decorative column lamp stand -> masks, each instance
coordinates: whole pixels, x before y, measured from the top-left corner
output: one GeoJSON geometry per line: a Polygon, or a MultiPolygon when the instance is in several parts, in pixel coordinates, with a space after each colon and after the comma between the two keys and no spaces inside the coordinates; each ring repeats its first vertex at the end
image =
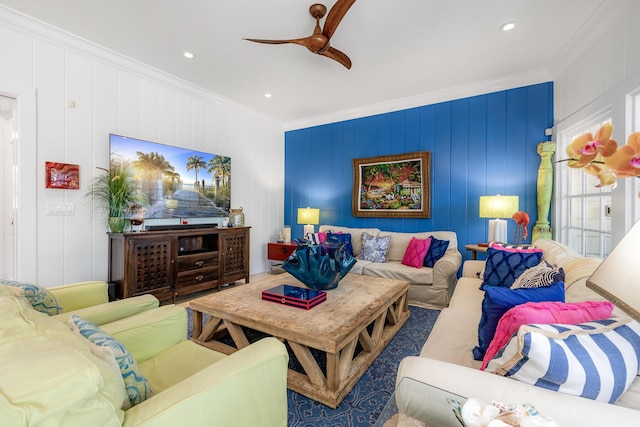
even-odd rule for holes
{"type": "Polygon", "coordinates": [[[557,144],[551,141],[538,143],[537,152],[541,156],[541,161],[538,172],[537,185],[537,203],[538,217],[532,231],[532,242],[534,242],[539,238],[552,238],[552,228],[549,221],[549,216],[550,206],[553,184],[553,168],[551,158],[555,152],[557,144]]]}

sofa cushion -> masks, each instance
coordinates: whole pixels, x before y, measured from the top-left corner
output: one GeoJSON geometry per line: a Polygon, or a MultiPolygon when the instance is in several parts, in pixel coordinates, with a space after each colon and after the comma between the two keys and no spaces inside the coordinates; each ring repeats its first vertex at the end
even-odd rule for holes
{"type": "Polygon", "coordinates": [[[98,326],[113,322],[145,311],[150,310],[159,306],[159,302],[151,293],[134,297],[122,299],[115,301],[94,306],[79,309],[68,312],[66,311],[52,317],[60,322],[67,322],[72,314],[75,314],[86,320],[98,326]]]}
{"type": "Polygon", "coordinates": [[[535,266],[539,264],[542,258],[542,252],[529,252],[529,250],[521,250],[502,248],[504,249],[493,248],[489,247],[487,251],[487,258],[483,275],[483,281],[482,288],[489,286],[496,286],[509,287],[514,283],[515,279],[523,273],[527,269],[535,266]]]}
{"type": "Polygon", "coordinates": [[[365,232],[370,235],[376,236],[379,234],[380,230],[376,228],[355,228],[345,227],[330,225],[322,225],[318,228],[320,232],[338,232],[347,233],[351,234],[351,242],[353,249],[353,253],[355,257],[359,256],[362,246],[362,233],[365,232]]]}
{"type": "Polygon", "coordinates": [[[592,301],[577,303],[545,302],[531,302],[515,306],[506,312],[500,319],[497,325],[494,337],[486,351],[481,369],[485,369],[489,361],[503,348],[522,325],[537,323],[552,323],[575,324],[597,320],[607,319],[611,316],[613,309],[613,304],[609,302],[592,301]]]}
{"type": "Polygon", "coordinates": [[[492,241],[488,243],[489,247],[498,247],[514,249],[529,249],[534,248],[534,246],[530,244],[508,244],[508,243],[492,241]]]}
{"type": "Polygon", "coordinates": [[[362,274],[375,277],[380,277],[392,279],[409,281],[411,284],[418,285],[429,285],[433,283],[433,270],[425,267],[419,269],[401,264],[400,262],[392,262],[391,261],[384,263],[371,263],[363,267],[362,274]]]}
{"type": "MultiPolygon", "coordinates": [[[[442,310],[438,317],[434,326],[420,352],[421,357],[436,359],[476,369],[480,368],[481,362],[475,360],[472,356],[472,350],[477,340],[477,332],[468,325],[477,325],[480,318],[480,310],[467,310],[466,307],[449,307],[442,310]]],[[[476,287],[470,292],[480,292],[476,287]]]]}
{"type": "Polygon", "coordinates": [[[576,283],[591,276],[596,269],[601,263],[603,259],[597,258],[574,258],[563,264],[563,269],[565,272],[565,289],[568,289],[576,283]]]}
{"type": "Polygon", "coordinates": [[[352,243],[351,241],[352,237],[350,233],[345,233],[339,232],[337,233],[327,233],[327,238],[324,243],[325,244],[331,239],[340,243],[344,244],[344,248],[347,253],[353,257],[354,255],[352,243]]]}
{"type": "Polygon", "coordinates": [[[480,321],[478,327],[478,344],[473,350],[473,355],[476,360],[482,360],[487,349],[494,337],[497,326],[500,319],[508,310],[517,305],[529,302],[557,301],[564,302],[564,282],[559,282],[547,287],[535,288],[523,288],[513,290],[505,287],[487,286],[484,288],[485,294],[482,304],[482,312],[480,321]]]}
{"type": "Polygon", "coordinates": [[[431,243],[431,238],[423,239],[418,239],[413,237],[410,241],[406,249],[401,264],[416,268],[421,268],[423,265],[424,259],[431,243]]]}
{"type": "Polygon", "coordinates": [[[447,250],[449,246],[449,240],[442,240],[438,239],[433,236],[430,236],[431,242],[423,263],[425,267],[433,268],[435,264],[439,259],[443,257],[447,250]]]}
{"type": "Polygon", "coordinates": [[[55,296],[49,291],[47,289],[36,284],[0,279],[0,284],[8,286],[12,288],[16,296],[25,298],[35,310],[51,316],[59,314],[62,310],[55,296]]]}
{"type": "Polygon", "coordinates": [[[367,261],[383,263],[386,262],[386,256],[388,249],[390,240],[389,236],[385,237],[373,236],[363,231],[362,236],[362,249],[360,253],[359,259],[367,261]]]}
{"type": "Polygon", "coordinates": [[[118,363],[125,385],[131,406],[134,406],[142,402],[151,396],[152,392],[147,380],[144,376],[133,358],[128,351],[123,345],[94,324],[85,320],[72,313],[68,323],[73,330],[77,330],[80,334],[94,344],[100,346],[105,346],[112,349],[118,363]]]}
{"type": "Polygon", "coordinates": [[[407,233],[399,232],[380,232],[378,236],[389,236],[391,237],[388,254],[388,260],[391,261],[401,262],[412,238],[423,239],[421,240],[428,239],[432,233],[428,232],[407,233]]]}
{"type": "Polygon", "coordinates": [[[501,353],[489,363],[487,370],[496,374],[510,377],[526,383],[552,390],[610,403],[614,403],[625,392],[640,371],[640,323],[628,318],[620,320],[608,319],[574,325],[560,324],[535,324],[521,326],[518,332],[501,353]]]}
{"type": "Polygon", "coordinates": [[[534,246],[543,250],[544,255],[544,259],[554,266],[563,266],[568,260],[579,258],[584,259],[583,255],[571,248],[554,240],[543,238],[534,241],[534,246]]]}
{"type": "Polygon", "coordinates": [[[565,277],[564,270],[560,267],[555,268],[550,265],[546,261],[542,261],[541,263],[524,271],[521,275],[517,277],[511,287],[511,289],[526,288],[535,288],[544,286],[548,286],[553,283],[561,281],[564,281],[565,277]]]}
{"type": "Polygon", "coordinates": [[[144,375],[148,380],[154,392],[159,393],[189,377],[229,356],[196,343],[189,340],[184,340],[177,344],[172,346],[148,359],[139,365],[144,375]],[[189,360],[189,364],[184,362],[189,360]]]}
{"type": "Polygon", "coordinates": [[[75,334],[64,324],[32,309],[28,303],[18,298],[6,287],[0,286],[0,364],[2,371],[0,378],[0,415],[2,425],[83,425],[120,426],[124,416],[121,406],[125,396],[121,381],[113,373],[107,364],[94,356],[81,338],[75,334]]]}
{"type": "Polygon", "coordinates": [[[313,244],[319,245],[325,241],[327,237],[327,233],[323,232],[319,232],[315,233],[310,233],[308,236],[308,240],[313,244]]]}

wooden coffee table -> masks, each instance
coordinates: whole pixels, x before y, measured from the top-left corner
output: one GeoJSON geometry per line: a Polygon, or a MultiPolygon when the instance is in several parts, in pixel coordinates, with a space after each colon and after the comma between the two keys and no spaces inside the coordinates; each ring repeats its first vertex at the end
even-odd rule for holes
{"type": "Polygon", "coordinates": [[[305,373],[288,370],[288,388],[333,408],[337,407],[409,317],[407,293],[410,286],[409,282],[350,274],[344,277],[337,288],[327,292],[327,300],[310,310],[302,309],[262,300],[260,292],[281,284],[304,286],[286,272],[262,281],[257,281],[193,300],[189,303],[193,311],[193,341],[215,350],[229,354],[249,345],[243,326],[278,338],[289,345],[305,373]],[[225,327],[235,343],[235,348],[218,340],[220,333],[225,327]],[[312,353],[312,348],[326,353],[326,365],[324,371],[312,353]],[[203,314],[211,315],[203,326],[203,314]],[[362,349],[359,353],[354,352],[359,342],[362,349]]]}

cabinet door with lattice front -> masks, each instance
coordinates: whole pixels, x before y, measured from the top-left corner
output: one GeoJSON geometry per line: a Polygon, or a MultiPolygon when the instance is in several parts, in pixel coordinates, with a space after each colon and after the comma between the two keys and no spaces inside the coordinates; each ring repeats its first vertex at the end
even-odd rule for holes
{"type": "Polygon", "coordinates": [[[151,293],[161,300],[174,297],[175,259],[173,238],[169,236],[159,236],[150,238],[131,238],[128,243],[129,257],[127,284],[131,295],[137,295],[151,293]]]}
{"type": "Polygon", "coordinates": [[[249,232],[250,228],[245,227],[239,228],[231,228],[220,233],[221,251],[221,259],[220,263],[221,273],[221,283],[224,284],[244,279],[248,284],[249,280],[249,254],[250,240],[249,232]]]}

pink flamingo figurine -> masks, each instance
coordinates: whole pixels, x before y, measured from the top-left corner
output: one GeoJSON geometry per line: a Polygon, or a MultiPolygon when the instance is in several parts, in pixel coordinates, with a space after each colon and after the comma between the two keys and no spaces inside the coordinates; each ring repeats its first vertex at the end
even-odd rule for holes
{"type": "Polygon", "coordinates": [[[530,219],[527,213],[523,211],[519,211],[513,214],[512,218],[516,223],[516,229],[514,239],[514,244],[523,243],[526,239],[528,235],[527,226],[529,223],[530,219]]]}

